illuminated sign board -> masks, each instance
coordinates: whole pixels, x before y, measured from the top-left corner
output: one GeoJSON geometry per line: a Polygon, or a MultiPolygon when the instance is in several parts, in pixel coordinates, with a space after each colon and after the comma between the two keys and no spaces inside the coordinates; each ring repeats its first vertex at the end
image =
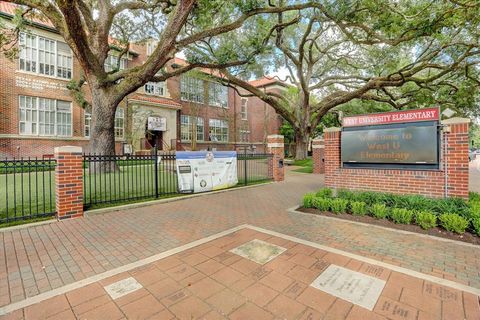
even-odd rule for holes
{"type": "Polygon", "coordinates": [[[341,161],[345,167],[375,167],[410,168],[416,166],[420,168],[438,168],[439,158],[439,145],[438,122],[440,113],[438,108],[424,109],[346,117],[343,121],[344,126],[341,138],[341,161]]]}
{"type": "Polygon", "coordinates": [[[413,126],[402,128],[383,129],[355,131],[346,131],[342,133],[341,149],[343,162],[358,163],[390,163],[413,164],[434,164],[438,162],[437,126],[433,125],[428,126],[413,126]]]}

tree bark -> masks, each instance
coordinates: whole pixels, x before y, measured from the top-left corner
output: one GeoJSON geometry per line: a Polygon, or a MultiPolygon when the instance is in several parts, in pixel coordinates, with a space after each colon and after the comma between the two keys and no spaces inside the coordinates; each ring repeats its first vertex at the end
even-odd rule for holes
{"type": "Polygon", "coordinates": [[[89,142],[90,151],[93,155],[102,156],[93,164],[94,172],[102,174],[119,170],[114,160],[115,160],[115,112],[118,104],[105,89],[99,88],[92,87],[91,86],[92,95],[90,144],[89,142]]]}
{"type": "Polygon", "coordinates": [[[295,137],[296,149],[295,153],[296,153],[295,159],[298,160],[303,160],[307,158],[308,144],[309,135],[306,133],[302,133],[302,131],[298,129],[295,133],[295,137]]]}

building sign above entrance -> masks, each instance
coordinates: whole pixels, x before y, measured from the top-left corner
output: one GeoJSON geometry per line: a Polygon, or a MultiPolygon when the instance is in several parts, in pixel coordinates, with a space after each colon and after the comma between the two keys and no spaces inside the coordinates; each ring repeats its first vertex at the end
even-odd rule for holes
{"type": "Polygon", "coordinates": [[[425,108],[423,109],[409,110],[392,112],[378,113],[363,115],[345,117],[343,120],[343,127],[365,126],[374,125],[390,124],[399,123],[413,122],[426,121],[438,121],[440,116],[439,108],[425,108]]]}
{"type": "Polygon", "coordinates": [[[148,117],[148,130],[155,131],[166,131],[166,118],[164,117],[148,117]]]}

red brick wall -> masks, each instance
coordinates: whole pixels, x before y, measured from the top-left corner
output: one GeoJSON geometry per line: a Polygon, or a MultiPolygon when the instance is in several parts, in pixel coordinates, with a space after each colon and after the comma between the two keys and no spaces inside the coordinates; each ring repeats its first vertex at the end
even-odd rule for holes
{"type": "Polygon", "coordinates": [[[313,173],[316,174],[324,174],[325,172],[325,161],[324,157],[325,153],[325,143],[323,139],[316,139],[312,141],[312,149],[313,169],[313,173]]]}
{"type": "Polygon", "coordinates": [[[325,133],[325,185],[331,188],[338,189],[342,188],[354,190],[379,191],[400,194],[419,194],[427,196],[440,198],[445,196],[445,161],[447,165],[448,180],[447,185],[447,193],[449,197],[457,197],[468,198],[468,181],[469,177],[468,162],[468,123],[464,118],[462,123],[458,123],[458,119],[451,119],[442,123],[451,129],[449,133],[444,133],[448,140],[448,146],[446,156],[442,149],[442,162],[439,170],[409,170],[387,169],[367,169],[341,168],[340,145],[341,132],[329,130],[325,133]]]}
{"type": "Polygon", "coordinates": [[[273,175],[273,180],[277,182],[284,180],[285,170],[285,165],[283,164],[284,156],[284,137],[281,135],[269,135],[267,138],[267,152],[273,154],[273,158],[269,164],[269,176],[271,171],[273,175]]]}
{"type": "Polygon", "coordinates": [[[54,155],[57,162],[55,173],[56,210],[57,218],[61,220],[63,219],[83,216],[83,190],[82,149],[78,147],[58,147],[60,148],[55,148],[54,155]]]}

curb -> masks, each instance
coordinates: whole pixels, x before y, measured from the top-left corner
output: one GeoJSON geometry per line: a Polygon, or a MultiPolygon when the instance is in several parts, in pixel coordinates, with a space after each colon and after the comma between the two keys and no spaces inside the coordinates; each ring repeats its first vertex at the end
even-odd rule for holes
{"type": "Polygon", "coordinates": [[[392,231],[398,233],[408,235],[412,235],[432,240],[451,243],[453,244],[465,246],[473,248],[480,249],[480,246],[473,244],[456,240],[448,239],[440,237],[408,231],[391,228],[360,222],[348,220],[332,217],[321,215],[317,215],[296,210],[302,206],[299,205],[294,207],[287,209],[288,212],[317,217],[319,218],[333,220],[368,227],[372,227],[392,232],[392,231]]]}

